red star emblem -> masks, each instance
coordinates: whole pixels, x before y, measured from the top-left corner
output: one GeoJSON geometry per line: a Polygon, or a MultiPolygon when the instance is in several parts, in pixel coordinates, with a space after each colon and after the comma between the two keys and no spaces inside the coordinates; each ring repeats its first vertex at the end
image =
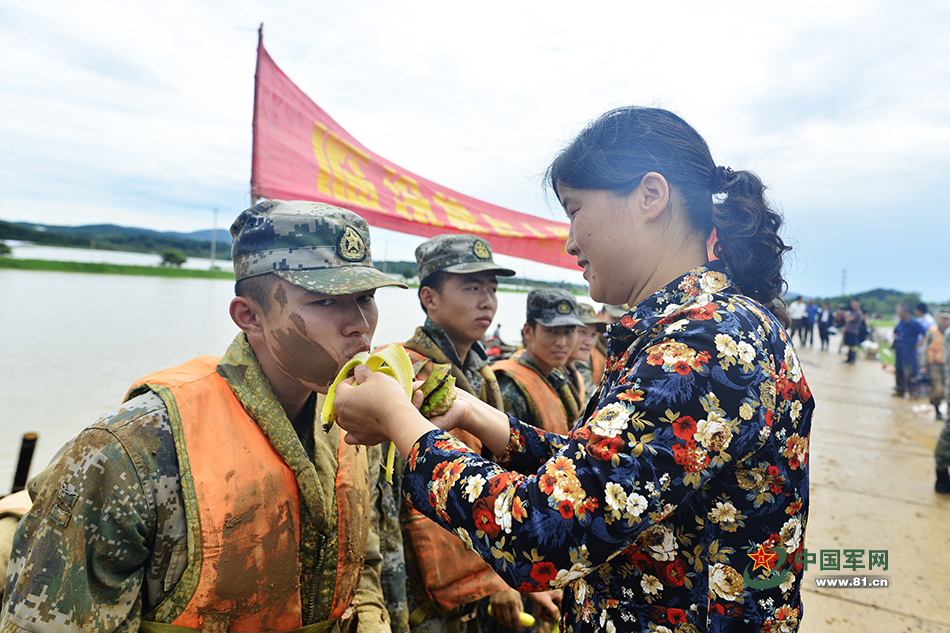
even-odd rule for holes
{"type": "Polygon", "coordinates": [[[778,554],[773,551],[766,550],[764,545],[759,545],[758,549],[755,553],[747,555],[754,561],[753,571],[761,567],[771,571],[778,558],[778,554]]]}

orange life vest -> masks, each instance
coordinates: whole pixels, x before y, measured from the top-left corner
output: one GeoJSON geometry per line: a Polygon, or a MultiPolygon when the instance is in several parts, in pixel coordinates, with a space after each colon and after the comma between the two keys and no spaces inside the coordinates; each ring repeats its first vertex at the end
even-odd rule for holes
{"type": "Polygon", "coordinates": [[[550,432],[567,435],[574,420],[570,419],[576,412],[579,405],[575,401],[573,406],[574,412],[569,412],[560,396],[542,376],[532,369],[523,365],[512,359],[507,359],[495,363],[492,367],[493,371],[510,376],[526,399],[534,417],[534,425],[550,432]]]}
{"type": "Polygon", "coordinates": [[[940,331],[936,326],[931,326],[929,334],[929,343],[926,351],[928,364],[933,364],[942,365],[944,362],[945,351],[944,346],[944,338],[945,334],[940,331]]]}
{"type": "MultiPolygon", "coordinates": [[[[447,611],[509,588],[506,584],[483,559],[468,548],[462,540],[410,506],[407,529],[419,566],[427,594],[442,609],[447,611]]],[[[424,380],[432,371],[433,360],[414,350],[406,348],[418,380],[424,380]]],[[[474,436],[464,431],[457,429],[449,432],[477,452],[482,451],[482,443],[474,436]]],[[[497,392],[497,382],[492,374],[488,377],[484,372],[482,378],[494,380],[494,392],[497,392]]],[[[463,384],[456,375],[457,385],[471,387],[467,380],[463,384]]],[[[492,385],[486,385],[482,392],[492,393],[492,385]]],[[[453,364],[453,375],[461,374],[453,364]]]]}
{"type": "MultiPolygon", "coordinates": [[[[188,567],[170,595],[143,619],[163,621],[184,628],[221,631],[288,631],[302,627],[299,560],[300,524],[300,495],[295,474],[277,452],[259,425],[251,418],[223,378],[216,373],[217,358],[205,356],[143,378],[136,384],[147,386],[165,401],[173,428],[188,526],[188,567]]],[[[339,618],[352,601],[359,574],[338,574],[330,619],[339,618]]],[[[364,557],[366,534],[342,534],[349,500],[347,494],[338,494],[341,548],[356,549],[364,557]]],[[[341,440],[339,473],[346,473],[354,467],[345,456],[341,440]]],[[[365,451],[361,462],[365,469],[365,451]]]]}

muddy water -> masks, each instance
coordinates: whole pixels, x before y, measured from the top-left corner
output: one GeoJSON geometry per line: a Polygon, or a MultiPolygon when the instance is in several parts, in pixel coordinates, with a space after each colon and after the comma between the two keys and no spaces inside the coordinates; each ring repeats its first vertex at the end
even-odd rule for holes
{"type": "MultiPolygon", "coordinates": [[[[158,369],[176,365],[199,355],[221,355],[237,332],[227,312],[234,285],[226,280],[178,279],[6,270],[0,270],[0,494],[10,491],[22,433],[32,431],[40,434],[31,473],[39,472],[64,442],[120,403],[125,391],[136,379],[158,369]]],[[[406,340],[425,319],[414,290],[383,288],[376,293],[380,316],[374,345],[406,340]]],[[[525,294],[499,292],[499,310],[490,332],[500,321],[505,341],[518,342],[518,328],[524,320],[525,294]]]]}

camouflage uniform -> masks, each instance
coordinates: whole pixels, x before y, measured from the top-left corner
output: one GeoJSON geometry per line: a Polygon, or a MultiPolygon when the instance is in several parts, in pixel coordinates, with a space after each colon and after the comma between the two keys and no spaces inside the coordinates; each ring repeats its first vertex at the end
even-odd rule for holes
{"type": "MultiPolygon", "coordinates": [[[[571,363],[575,369],[579,372],[584,382],[585,390],[585,394],[588,398],[597,387],[593,374],[592,362],[589,359],[585,361],[580,361],[576,360],[571,363]]],[[[606,323],[598,318],[593,307],[585,303],[578,303],[578,318],[587,326],[594,325],[598,327],[599,332],[606,332],[606,323]]],[[[601,339],[604,337],[597,337],[601,339]]]]}
{"type": "MultiPolygon", "coordinates": [[[[475,619],[461,621],[474,607],[474,603],[456,609],[459,613],[440,614],[435,611],[426,591],[419,566],[406,529],[408,506],[396,497],[401,485],[404,459],[396,459],[392,490],[381,490],[383,513],[381,528],[381,546],[383,554],[382,586],[394,633],[404,633],[410,629],[410,613],[419,618],[425,613],[428,617],[420,623],[414,620],[411,627],[414,633],[437,631],[477,631],[478,624],[475,619]]],[[[484,239],[468,235],[447,234],[430,239],[419,246],[415,253],[419,270],[419,278],[424,282],[436,272],[460,274],[490,271],[503,276],[513,276],[515,271],[501,267],[494,263],[490,246],[484,239]]],[[[463,362],[455,345],[441,327],[428,317],[424,324],[405,345],[437,363],[451,362],[455,374],[460,371],[468,385],[459,380],[456,384],[477,396],[481,394],[485,381],[483,374],[488,364],[487,356],[480,342],[474,341],[463,362]]],[[[430,364],[416,368],[417,376],[423,378],[432,370],[430,364]]]]}
{"type": "MultiPolygon", "coordinates": [[[[543,327],[580,326],[585,325],[578,316],[578,307],[573,295],[564,290],[555,288],[543,288],[532,291],[527,298],[527,319],[543,327]]],[[[546,381],[560,397],[570,420],[577,419],[579,404],[572,390],[569,378],[561,368],[556,368],[546,376],[524,350],[514,361],[533,370],[546,381]]],[[[517,419],[543,429],[542,420],[536,420],[530,409],[528,402],[514,380],[507,375],[499,373],[498,378],[500,388],[505,401],[506,411],[517,419]]]]}
{"type": "MultiPolygon", "coordinates": [[[[526,399],[514,380],[503,374],[498,375],[499,386],[506,405],[506,412],[519,420],[540,428],[543,426],[541,420],[535,420],[526,399]]],[[[554,391],[560,395],[563,403],[568,394],[573,396],[569,380],[561,368],[556,368],[549,374],[545,375],[529,357],[527,352],[522,352],[515,360],[520,364],[530,368],[539,374],[551,387],[554,391]]]]}
{"type": "MultiPolygon", "coordinates": [[[[946,472],[950,465],[950,410],[947,416],[937,440],[935,450],[935,458],[937,470],[946,472]]],[[[943,378],[945,382],[945,391],[948,403],[950,403],[950,328],[944,334],[944,355],[943,378]]],[[[942,310],[936,315],[938,319],[950,317],[950,312],[942,310]]]]}
{"type": "MultiPolygon", "coordinates": [[[[136,392],[124,403],[66,445],[59,458],[28,484],[35,503],[17,533],[6,581],[6,599],[0,631],[138,631],[143,617],[172,593],[186,569],[190,545],[187,535],[191,507],[186,508],[180,479],[181,465],[167,405],[154,391],[136,392]]],[[[402,285],[370,267],[368,227],[360,217],[342,209],[311,203],[266,201],[242,213],[232,227],[236,280],[271,272],[298,285],[329,294],[349,294],[385,285],[402,285]]],[[[332,483],[322,495],[334,504],[339,432],[323,433],[317,394],[312,394],[303,415],[314,423],[292,427],[243,332],[236,336],[216,370],[289,467],[295,454],[304,455],[307,465],[297,479],[319,487],[332,483]]],[[[337,540],[336,516],[320,518],[329,533],[318,535],[306,505],[301,503],[299,560],[303,624],[328,620],[337,566],[317,566],[325,552],[311,544],[325,541],[328,551],[337,540]]],[[[352,604],[361,616],[359,630],[366,633],[389,632],[378,576],[381,559],[376,528],[379,516],[371,516],[365,564],[352,604]]],[[[382,450],[375,446],[369,454],[370,482],[378,481],[382,450]]],[[[371,508],[376,508],[375,488],[371,488],[371,508]]]]}

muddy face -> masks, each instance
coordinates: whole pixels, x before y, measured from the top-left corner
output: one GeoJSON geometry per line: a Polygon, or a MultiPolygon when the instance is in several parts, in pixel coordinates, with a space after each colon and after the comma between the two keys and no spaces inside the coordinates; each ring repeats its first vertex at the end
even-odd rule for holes
{"type": "Polygon", "coordinates": [[[291,313],[288,320],[290,324],[289,329],[279,329],[274,331],[276,357],[284,370],[290,375],[312,386],[313,389],[325,388],[336,377],[338,370],[338,363],[335,357],[321,345],[308,337],[305,322],[299,314],[291,313]]]}
{"type": "Polygon", "coordinates": [[[377,319],[377,312],[372,291],[351,295],[329,296],[314,293],[281,280],[273,289],[271,311],[265,318],[270,350],[277,364],[285,374],[312,390],[324,393],[337,374],[341,365],[359,351],[368,350],[377,319]]]}

